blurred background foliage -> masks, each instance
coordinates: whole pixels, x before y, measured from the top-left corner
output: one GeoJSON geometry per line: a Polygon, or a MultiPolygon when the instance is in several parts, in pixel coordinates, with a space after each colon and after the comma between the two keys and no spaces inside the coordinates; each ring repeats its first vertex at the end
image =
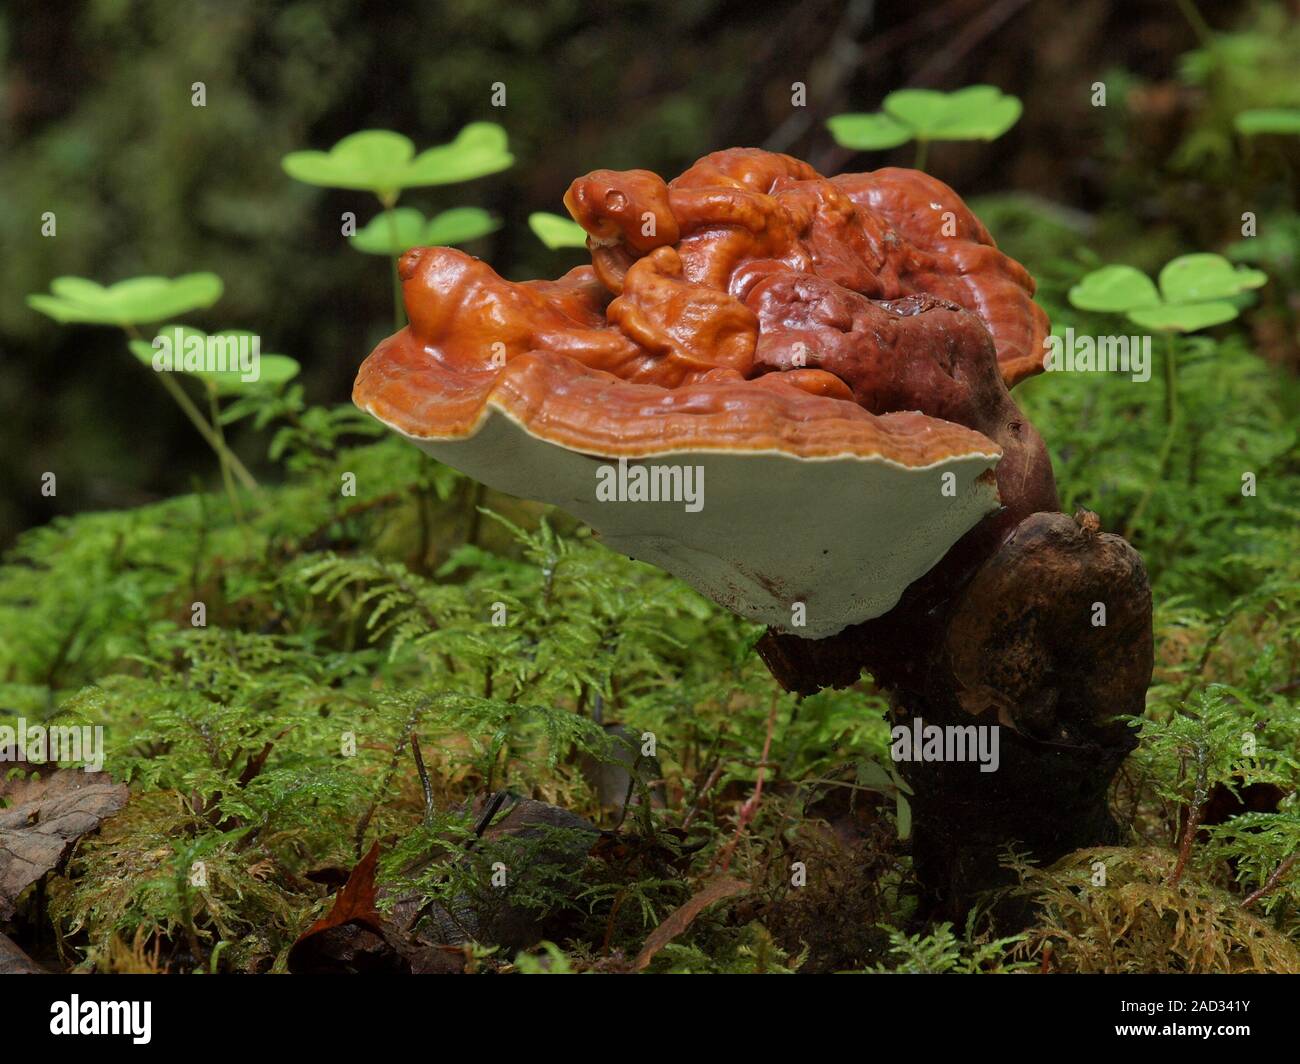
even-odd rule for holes
{"type": "MultiPolygon", "coordinates": [[[[469,248],[511,279],[555,274],[584,259],[581,250],[546,251],[525,224],[531,211],[557,211],[569,180],[590,169],[644,167],[672,175],[709,150],[745,143],[790,152],[828,172],[909,163],[912,149],[856,155],[836,146],[822,123],[836,112],[873,109],[891,89],[992,83],[1024,100],[1024,119],[994,147],[978,143],[939,146],[928,167],[976,203],[1003,244],[1040,278],[1050,310],[1082,267],[1080,247],[1151,270],[1181,248],[1221,249],[1238,237],[1241,209],[1293,220],[1295,138],[1236,138],[1230,121],[1240,108],[1300,103],[1295,3],[1202,3],[1203,20],[1224,33],[1211,48],[1175,2],[948,0],[927,5],[850,0],[754,5],[734,0],[496,3],[480,0],[441,2],[50,0],[0,10],[0,225],[6,253],[0,257],[0,546],[55,514],[138,504],[191,488],[203,446],[144,369],[124,359],[110,330],[59,327],[26,308],[22,298],[63,273],[111,280],[211,269],[227,282],[223,301],[192,323],[203,328],[249,328],[303,363],[310,401],[346,401],[355,367],[388,327],[390,295],[371,263],[343,247],[340,216],[351,209],[363,225],[376,211],[368,194],[313,189],[286,179],[278,160],[292,149],[325,148],[358,128],[396,128],[422,147],[446,141],[470,120],[500,121],[518,161],[513,169],[463,186],[416,190],[402,201],[429,214],[451,206],[485,206],[506,224],[469,248]],[[58,496],[41,497],[40,475],[60,472],[58,496]],[[57,237],[41,236],[42,212],[56,212],[57,237]],[[791,107],[792,83],[807,83],[807,106],[791,107]],[[491,107],[492,83],[506,84],[506,107],[491,107]],[[207,107],[191,106],[191,86],[205,83],[207,107]],[[1092,106],[1093,84],[1106,83],[1107,106],[1092,106]]],[[[1295,310],[1275,285],[1253,323],[1268,357],[1295,366],[1295,310]]],[[[237,435],[236,448],[255,466],[261,449],[237,435]]],[[[1273,251],[1294,263],[1297,230],[1273,251]]]]}

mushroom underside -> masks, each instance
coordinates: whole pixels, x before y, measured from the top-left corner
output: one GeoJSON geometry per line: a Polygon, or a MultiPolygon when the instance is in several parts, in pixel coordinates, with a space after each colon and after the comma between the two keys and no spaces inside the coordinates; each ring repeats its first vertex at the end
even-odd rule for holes
{"type": "Polygon", "coordinates": [[[475,431],[461,438],[408,438],[425,452],[495,490],[554,504],[589,524],[609,548],[668,571],[735,613],[778,630],[817,640],[892,609],[907,586],[937,563],[958,539],[999,504],[990,471],[997,460],[996,449],[945,458],[923,467],[910,467],[876,454],[803,458],[775,450],[683,450],[631,457],[574,450],[538,436],[501,408],[489,403],[475,431]]]}

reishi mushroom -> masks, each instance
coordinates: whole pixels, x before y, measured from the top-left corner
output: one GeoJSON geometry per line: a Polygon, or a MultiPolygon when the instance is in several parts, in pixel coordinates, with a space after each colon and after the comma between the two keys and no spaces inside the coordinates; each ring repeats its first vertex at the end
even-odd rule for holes
{"type": "Polygon", "coordinates": [[[360,369],[353,395],[358,405],[441,460],[498,490],[555,503],[591,524],[614,550],[657,564],[744,616],[807,638],[821,638],[892,609],[907,586],[933,567],[964,534],[1000,505],[1010,514],[1056,505],[1044,449],[1011,400],[1002,379],[1025,374],[1025,348],[1040,347],[1047,323],[1031,302],[1029,276],[999,252],[951,189],[924,175],[897,170],[828,181],[797,160],[767,152],[736,150],[709,155],[668,185],[648,171],[598,171],[572,183],[565,202],[590,235],[593,263],[552,282],[508,283],[479,260],[449,248],[415,248],[399,264],[411,326],[380,345],[360,369]],[[691,508],[630,500],[612,507],[597,495],[598,472],[621,459],[654,483],[701,479],[706,501],[691,508]],[[955,238],[941,238],[913,215],[922,200],[952,215],[955,238]],[[888,224],[889,210],[921,243],[914,243],[888,224]],[[1010,357],[1003,367],[990,328],[998,330],[1010,357]],[[984,319],[945,297],[965,299],[984,319]]]}
{"type": "MultiPolygon", "coordinates": [[[[1008,390],[1044,368],[1048,324],[1027,271],[1004,254],[952,189],[926,174],[896,168],[826,179],[800,160],[754,148],[709,154],[669,183],[648,171],[596,171],[572,182],[564,203],[587,233],[592,262],[553,281],[508,282],[479,260],[450,248],[413,248],[399,263],[410,326],[381,343],[362,365],[353,392],[357,405],[434,456],[495,489],[555,504],[589,522],[608,546],[672,572],[721,604],[770,628],[758,650],[780,683],[793,692],[853,684],[865,667],[892,695],[895,718],[924,711],[937,719],[979,719],[989,707],[1025,748],[1013,751],[1011,768],[989,793],[998,812],[971,834],[983,843],[1028,838],[1044,858],[1105,835],[1105,783],[1134,740],[1128,728],[1062,729],[1052,715],[1075,702],[1060,690],[1120,647],[1118,629],[1089,633],[1081,659],[1065,668],[1071,636],[1088,622],[1070,612],[1089,595],[1122,588],[1124,633],[1148,633],[1129,648],[1114,704],[1070,711],[1093,721],[1137,704],[1150,676],[1150,602],[1140,558],[1121,540],[1061,514],[1047,448],[1008,390]],[[1076,759],[1102,786],[1085,786],[1088,814],[1041,795],[1060,745],[1105,746],[1104,756],[1076,759]],[[1075,831],[1025,822],[1025,802],[1088,826],[1075,831]],[[1052,588],[1053,603],[1035,600],[1026,587],[1035,579],[1052,588]],[[1012,645],[1015,662],[994,660],[1012,645]]],[[[917,816],[918,867],[934,898],[958,912],[970,892],[999,878],[954,837],[941,805],[920,797],[917,816]]],[[[941,780],[932,793],[963,803],[941,780]]]]}

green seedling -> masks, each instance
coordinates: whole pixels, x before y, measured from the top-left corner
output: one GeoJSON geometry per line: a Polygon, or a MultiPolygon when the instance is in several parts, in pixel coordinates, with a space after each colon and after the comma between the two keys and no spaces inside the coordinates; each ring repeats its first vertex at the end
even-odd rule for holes
{"type": "Polygon", "coordinates": [[[106,286],[84,278],[66,276],[54,279],[50,285],[50,294],[33,294],[26,297],[29,306],[63,324],[78,323],[110,325],[124,328],[162,321],[179,314],[209,307],[219,299],[223,291],[222,279],[211,273],[191,273],[172,279],[154,276],[137,277],[106,286]]]}
{"type": "Polygon", "coordinates": [[[242,395],[260,388],[276,388],[295,377],[300,371],[299,363],[287,356],[260,352],[260,339],[250,332],[241,330],[224,330],[211,336],[194,327],[182,325],[168,325],[161,328],[153,342],[137,339],[129,341],[129,348],[138,360],[163,375],[173,372],[182,372],[201,381],[208,400],[210,423],[220,445],[217,451],[224,485],[234,513],[242,520],[242,511],[233,482],[231,454],[225,439],[220,398],[242,395]],[[208,368],[197,355],[203,355],[212,345],[211,340],[218,341],[217,346],[230,355],[223,368],[208,368]],[[257,350],[255,379],[249,379],[250,367],[240,366],[238,354],[251,349],[257,350]],[[165,349],[170,359],[170,365],[160,366],[159,360],[165,349]]]}
{"type": "Polygon", "coordinates": [[[915,168],[924,170],[931,141],[994,140],[1006,133],[1020,118],[1023,108],[1019,98],[1002,93],[995,86],[975,85],[950,93],[926,89],[902,89],[886,95],[880,112],[840,114],[827,119],[827,126],[838,145],[858,151],[886,150],[914,140],[917,144],[915,168]]]}
{"type": "MultiPolygon", "coordinates": [[[[367,252],[391,257],[395,329],[404,325],[404,311],[396,258],[415,243],[401,246],[411,234],[412,216],[398,214],[395,209],[402,191],[411,188],[460,183],[505,170],[514,164],[504,129],[495,123],[477,122],[466,126],[451,142],[417,153],[413,142],[401,134],[385,130],[367,130],[344,137],[328,151],[297,151],[283,157],[282,167],[289,176],[304,183],[324,187],[373,192],[385,211],[379,218],[388,234],[385,241],[372,228],[373,222],[351,239],[354,247],[367,252]],[[388,250],[375,251],[382,243],[388,250]],[[359,245],[356,240],[367,234],[359,245]]],[[[462,232],[468,223],[463,215],[443,223],[456,232],[462,232]]],[[[446,218],[447,212],[426,223],[430,226],[446,218]]],[[[480,218],[476,236],[485,234],[480,218]]],[[[461,242],[473,238],[460,234],[461,242]]]]}
{"type": "Polygon", "coordinates": [[[1128,265],[1108,265],[1086,275],[1069,291],[1069,303],[1081,310],[1122,314],[1140,327],[1162,333],[1165,338],[1164,380],[1166,433],[1159,455],[1155,480],[1149,484],[1126,525],[1125,537],[1131,539],[1153,494],[1157,482],[1164,477],[1177,434],[1177,336],[1234,320],[1239,315],[1239,304],[1251,290],[1261,287],[1269,278],[1260,270],[1235,266],[1219,254],[1197,253],[1174,258],[1160,270],[1158,286],[1142,271],[1128,265]]]}
{"type": "MultiPolygon", "coordinates": [[[[136,277],[107,286],[79,277],[60,277],[51,282],[49,294],[33,294],[26,297],[29,306],[63,324],[80,323],[120,327],[127,335],[129,344],[145,343],[152,360],[152,347],[144,342],[138,326],[152,324],[213,305],[223,293],[223,282],[216,274],[199,272],[172,279],[155,276],[136,277]]],[[[232,472],[250,491],[257,488],[256,480],[225,442],[219,424],[210,423],[189,398],[171,373],[157,373],[159,380],[219,458],[224,477],[228,482],[232,472]]]]}

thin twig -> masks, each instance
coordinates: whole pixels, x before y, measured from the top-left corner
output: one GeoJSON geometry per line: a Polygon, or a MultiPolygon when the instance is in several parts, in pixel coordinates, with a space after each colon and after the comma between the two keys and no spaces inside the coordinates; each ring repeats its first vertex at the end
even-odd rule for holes
{"type": "Polygon", "coordinates": [[[365,835],[381,798],[388,790],[394,778],[407,741],[413,734],[416,726],[426,707],[422,705],[413,711],[404,729],[395,745],[392,757],[382,782],[372,798],[370,805],[357,824],[354,835],[357,859],[360,860],[365,835]]]}
{"type": "Polygon", "coordinates": [[[687,831],[695,817],[699,813],[703,799],[715,784],[722,773],[723,767],[719,759],[697,794],[694,803],[683,820],[681,827],[682,832],[687,831]]]}
{"type": "Polygon", "coordinates": [[[737,830],[731,841],[721,855],[720,872],[727,872],[734,852],[744,832],[757,813],[759,807],[777,711],[778,700],[774,694],[768,717],[764,747],[758,768],[754,792],[741,808],[738,818],[737,830]]]}
{"type": "Polygon", "coordinates": [[[1242,901],[1242,908],[1248,908],[1258,900],[1278,887],[1283,879],[1300,858],[1300,854],[1292,854],[1279,865],[1260,888],[1253,892],[1242,901]]]}
{"type": "Polygon", "coordinates": [[[1208,790],[1205,764],[1203,758],[1198,758],[1198,769],[1195,790],[1180,844],[1178,858],[1168,886],[1176,887],[1181,879],[1189,859],[1193,843],[1201,821],[1208,790]]]}
{"type": "Polygon", "coordinates": [[[508,794],[507,790],[501,790],[492,794],[484,812],[475,826],[474,832],[475,838],[480,838],[492,821],[508,794]]]}
{"type": "Polygon", "coordinates": [[[423,758],[418,737],[413,730],[410,736],[412,751],[423,793],[425,809],[423,821],[426,825],[432,820],[434,809],[434,799],[430,779],[423,758]]]}

